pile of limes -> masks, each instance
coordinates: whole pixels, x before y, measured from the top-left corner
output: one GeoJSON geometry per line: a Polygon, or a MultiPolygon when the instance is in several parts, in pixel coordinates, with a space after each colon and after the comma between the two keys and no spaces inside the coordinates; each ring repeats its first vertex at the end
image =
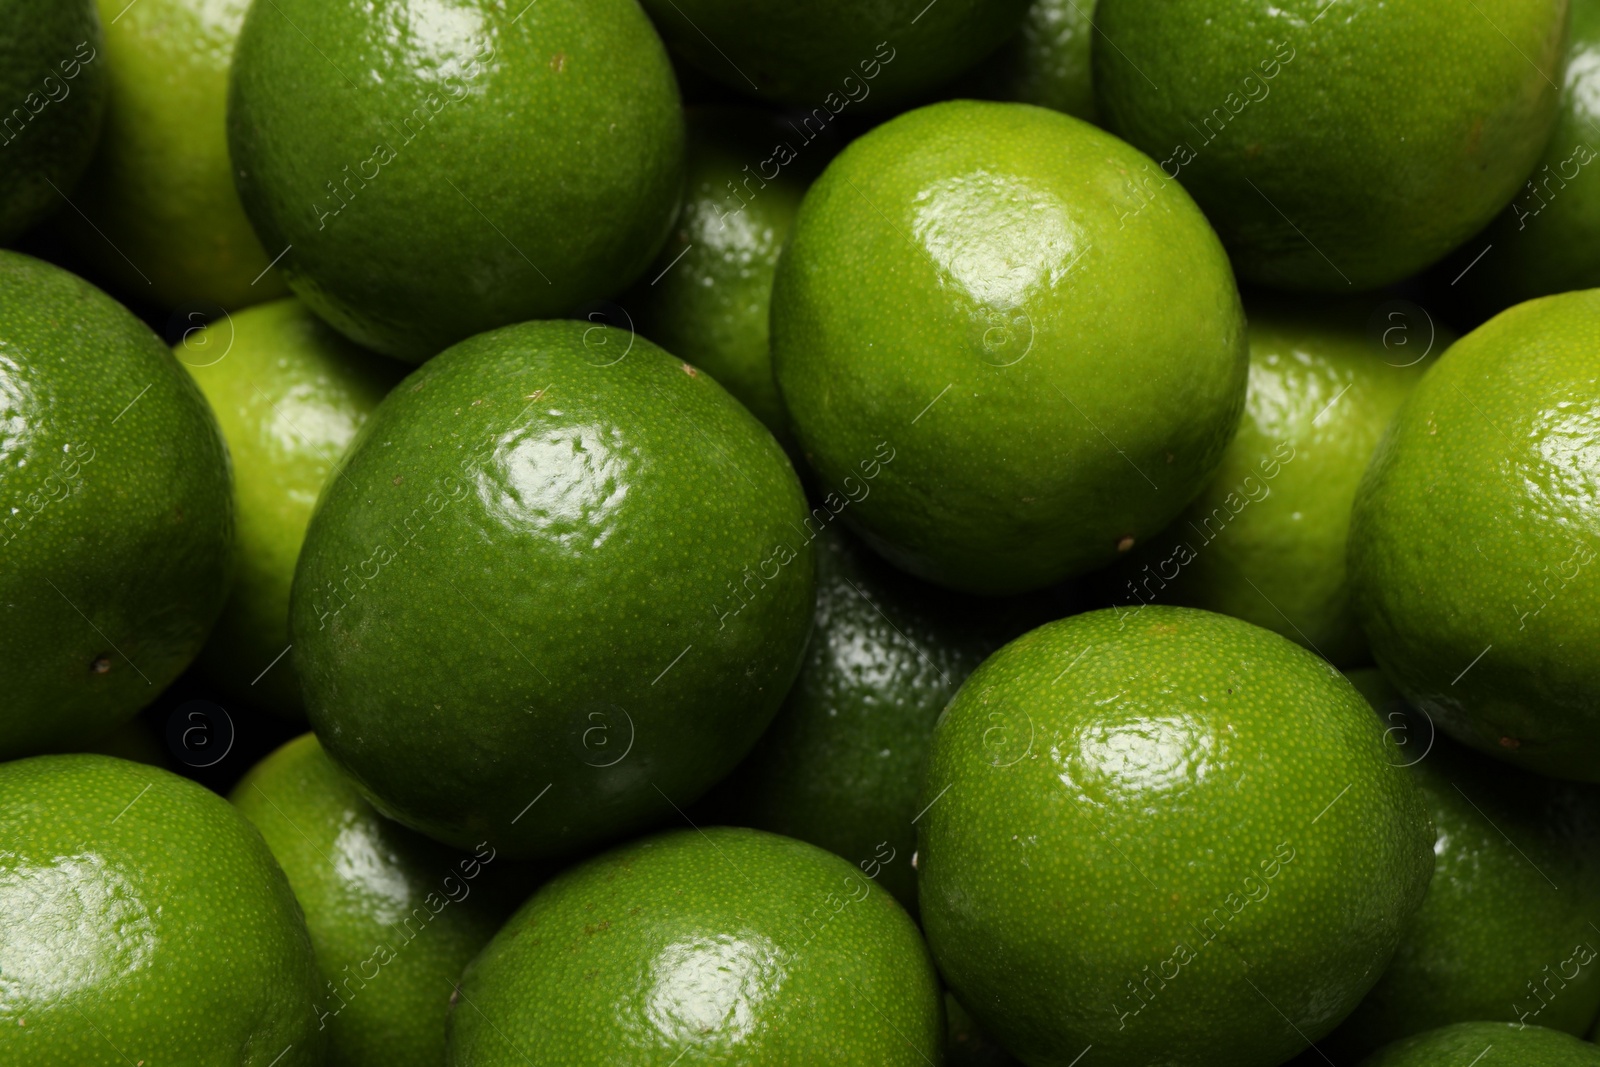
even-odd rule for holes
{"type": "Polygon", "coordinates": [[[0,1067],[917,1067],[977,1067],[1596,1067],[1600,985],[1600,287],[1600,17],[1595,0],[0,0],[0,902],[0,1067]]]}

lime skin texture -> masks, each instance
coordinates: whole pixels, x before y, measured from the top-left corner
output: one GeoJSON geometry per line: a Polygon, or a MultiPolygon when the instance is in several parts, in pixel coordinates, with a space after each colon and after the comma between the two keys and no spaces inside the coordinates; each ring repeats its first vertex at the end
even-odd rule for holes
{"type": "Polygon", "coordinates": [[[1600,1063],[1600,1048],[1565,1033],[1536,1026],[1523,1027],[1513,1023],[1475,1021],[1454,1024],[1398,1041],[1363,1061],[1361,1067],[1451,1067],[1472,1063],[1474,1057],[1482,1056],[1484,1066],[1514,1064],[1518,1067],[1592,1067],[1600,1063]]]}
{"type": "Polygon", "coordinates": [[[1417,273],[1478,231],[1509,202],[1539,158],[1555,123],[1567,0],[1424,0],[1399,5],[1378,0],[1289,0],[1202,0],[1177,7],[1159,0],[1103,0],[1097,8],[1094,71],[1100,119],[1160,163],[1149,183],[1181,182],[1201,206],[1227,245],[1241,279],[1289,290],[1340,292],[1377,288],[1417,273]]]}
{"type": "Polygon", "coordinates": [[[70,195],[94,153],[105,114],[108,83],[101,28],[93,0],[0,0],[0,169],[0,242],[8,242],[62,206],[64,198],[70,195]]]}
{"type": "Polygon", "coordinates": [[[0,1061],[11,1067],[125,1067],[129,1064],[180,1064],[203,1067],[322,1067],[325,1043],[312,1008],[318,982],[311,941],[288,882],[257,832],[219,796],[190,781],[154,767],[101,755],[77,754],[0,762],[0,825],[5,827],[5,848],[0,857],[0,1061]]]}
{"type": "Polygon", "coordinates": [[[1480,236],[1463,247],[1459,271],[1469,268],[1471,257],[1483,253],[1482,260],[1459,281],[1483,310],[1492,313],[1531,298],[1600,285],[1600,183],[1587,180],[1600,155],[1600,5],[1590,0],[1571,0],[1569,33],[1556,124],[1542,156],[1508,206],[1480,236]]]}
{"type": "Polygon", "coordinates": [[[1213,481],[1176,521],[1119,567],[1110,591],[1113,605],[1123,612],[1155,600],[1227,613],[1284,635],[1342,667],[1371,662],[1365,638],[1351,608],[1345,566],[1351,507],[1363,472],[1396,409],[1435,358],[1455,338],[1413,307],[1390,314],[1375,299],[1305,301],[1256,297],[1249,303],[1250,379],[1244,418],[1213,481]]]}
{"type": "Polygon", "coordinates": [[[232,803],[259,831],[285,873],[304,914],[321,975],[315,1001],[318,1029],[326,1029],[330,1061],[344,1067],[434,1067],[444,1061],[446,1017],[455,981],[530,888],[521,871],[486,843],[461,855],[380,816],[327,757],[313,734],[286,743],[250,771],[231,792],[232,803]]]}
{"type": "Polygon", "coordinates": [[[300,300],[289,298],[245,310],[188,332],[173,349],[208,399],[227,442],[233,465],[237,560],[233,590],[199,658],[200,667],[232,696],[291,718],[304,717],[302,700],[292,661],[282,655],[289,646],[289,602],[294,569],[314,505],[335,464],[371,412],[402,375],[403,365],[360,349],[317,318],[300,300]]]}
{"type": "Polygon", "coordinates": [[[1348,560],[1353,602],[1379,665],[1403,694],[1448,733],[1471,746],[1540,773],[1584,780],[1600,779],[1600,656],[1600,585],[1594,572],[1600,507],[1596,452],[1600,447],[1600,375],[1592,356],[1600,339],[1600,291],[1588,290],[1529,301],[1502,313],[1453,345],[1408,396],[1374,455],[1354,502],[1348,560]]]}
{"type": "Polygon", "coordinates": [[[1362,696],[1323,661],[1280,636],[1236,619],[1192,609],[1152,605],[1128,619],[1108,610],[1077,615],[1033,630],[990,657],[966,682],[936,726],[918,830],[921,918],[946,983],[983,1029],[1030,1066],[1067,1065],[1091,1044],[1099,1063],[1272,1067],[1331,1030],[1379,978],[1429,883],[1434,833],[1411,773],[1393,765],[1383,728],[1362,696]]]}
{"type": "Polygon", "coordinates": [[[713,820],[755,827],[808,841],[848,859],[915,913],[916,881],[911,859],[916,847],[914,825],[934,721],[968,675],[1004,641],[1007,616],[1027,609],[1008,600],[977,599],[932,587],[901,574],[834,527],[816,543],[816,623],[801,672],[774,721],[741,766],[706,799],[700,810],[713,820]]]}
{"type": "Polygon", "coordinates": [[[771,312],[775,374],[803,452],[825,486],[843,486],[884,442],[896,455],[847,518],[877,551],[918,577],[965,591],[998,594],[1036,589],[1104,564],[1169,522],[1214,473],[1243,409],[1248,358],[1242,309],[1223,248],[1192,201],[1175,184],[1153,200],[1141,197],[1127,178],[1150,161],[1117,139],[1064,114],[1022,104],[952,101],[906,113],[853,142],[808,191],[775,279],[771,312]]]}
{"type": "Polygon", "coordinates": [[[97,0],[106,40],[100,60],[110,87],[100,146],[74,202],[85,215],[69,210],[61,215],[78,250],[120,290],[169,307],[202,303],[234,309],[283,296],[285,289],[251,228],[239,200],[229,162],[225,118],[228,76],[234,46],[249,0],[143,0],[129,7],[127,0],[97,0]]]}
{"type": "Polygon", "coordinates": [[[666,238],[678,206],[683,176],[684,132],[680,100],[665,48],[633,0],[544,0],[526,9],[478,0],[439,9],[402,0],[276,0],[251,7],[237,45],[229,101],[229,144],[244,207],[270,256],[289,249],[279,265],[290,287],[320,315],[360,345],[416,363],[469,336],[505,324],[564,314],[584,301],[618,294],[644,270],[666,238]]]}
{"type": "Polygon", "coordinates": [[[880,110],[910,104],[988,55],[1017,28],[1029,0],[943,0],[930,8],[926,0],[885,0],[869,4],[837,0],[750,4],[741,0],[641,0],[675,54],[695,68],[735,90],[768,101],[837,115],[850,107],[880,110]]]}
{"type": "Polygon", "coordinates": [[[1091,70],[1094,0],[1032,0],[1021,27],[1004,45],[957,84],[979,97],[1028,103],[1057,110],[1092,123],[1097,119],[1091,70]]]}
{"type": "Polygon", "coordinates": [[[507,855],[536,858],[571,852],[673,816],[735,767],[770,721],[799,668],[811,625],[813,567],[803,491],[781,448],[761,424],[709,377],[622,330],[569,321],[524,324],[484,334],[450,349],[399,384],[363,427],[312,516],[291,595],[291,634],[310,721],[335,762],[351,773],[378,811],[461,849],[486,841],[507,855]]]}
{"type": "Polygon", "coordinates": [[[1409,922],[1390,966],[1366,998],[1323,1045],[1347,1061],[1400,1038],[1455,1022],[1501,1020],[1584,1035],[1600,1006],[1600,936],[1590,924],[1600,924],[1600,791],[1591,785],[1548,779],[1508,767],[1439,736],[1423,716],[1401,710],[1404,701],[1377,670],[1362,670],[1349,676],[1380,714],[1391,735],[1404,740],[1402,763],[1409,763],[1436,827],[1434,874],[1422,904],[1409,922]]]}
{"type": "Polygon", "coordinates": [[[227,598],[234,534],[228,456],[214,418],[199,391],[159,338],[122,306],[73,274],[23,255],[0,251],[0,559],[0,661],[7,665],[7,706],[0,718],[0,759],[92,744],[151,702],[194,658],[227,598]]]}
{"type": "Polygon", "coordinates": [[[789,123],[752,108],[709,107],[690,110],[686,195],[675,229],[628,302],[635,309],[637,329],[655,342],[713,376],[781,438],[786,432],[787,418],[772,375],[769,335],[771,290],[778,260],[805,192],[826,149],[818,145],[767,180],[762,163],[771,157],[775,144],[806,143],[789,123]]]}
{"type": "Polygon", "coordinates": [[[670,832],[629,843],[560,874],[527,902],[464,972],[449,1023],[449,1067],[558,1063],[579,1067],[637,1067],[669,1063],[674,1055],[698,1064],[861,1064],[914,1067],[942,1063],[944,1020],[938,977],[915,925],[900,907],[847,861],[807,843],[751,829],[711,828],[670,832]]]}

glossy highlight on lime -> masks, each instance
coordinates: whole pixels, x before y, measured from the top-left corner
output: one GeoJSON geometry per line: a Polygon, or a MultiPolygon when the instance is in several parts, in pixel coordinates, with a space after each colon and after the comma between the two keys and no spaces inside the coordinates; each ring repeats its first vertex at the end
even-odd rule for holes
{"type": "Polygon", "coordinates": [[[645,269],[668,234],[681,195],[684,131],[680,100],[665,49],[634,0],[545,0],[523,7],[473,0],[444,8],[398,0],[276,0],[250,8],[235,52],[229,103],[229,147],[246,213],[293,291],[358,345],[416,363],[471,335],[510,323],[568,314],[584,301],[617,295],[645,269]]]}
{"type": "Polygon", "coordinates": [[[1247,363],[1243,314],[1226,255],[1203,215],[1176,185],[1152,201],[1137,196],[1127,177],[1149,161],[1133,148],[1068,115],[1022,104],[952,101],[908,112],[852,142],[808,192],[778,270],[772,301],[773,367],[801,449],[827,489],[847,489],[858,465],[886,440],[898,457],[846,519],[877,551],[918,577],[966,591],[993,594],[1026,592],[1103,565],[1156,532],[1199,492],[1221,460],[1244,406],[1247,363]]]}
{"type": "Polygon", "coordinates": [[[796,675],[811,626],[812,557],[801,485],[773,436],[715,381],[641,337],[580,321],[526,323],[474,337],[422,366],[392,391],[363,427],[310,522],[291,597],[291,640],[311,723],[333,760],[351,774],[379,812],[463,849],[484,840],[511,856],[565,856],[669,819],[732,769],[764,730],[796,675]]]}

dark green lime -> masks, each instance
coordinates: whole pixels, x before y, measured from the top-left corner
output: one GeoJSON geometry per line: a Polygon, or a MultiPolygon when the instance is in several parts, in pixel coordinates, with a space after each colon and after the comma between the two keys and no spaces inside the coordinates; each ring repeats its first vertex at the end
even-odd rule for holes
{"type": "Polygon", "coordinates": [[[802,490],[781,448],[761,424],[709,376],[625,331],[570,321],[512,326],[465,341],[410,375],[377,407],[324,491],[300,557],[291,599],[291,639],[311,722],[332,758],[352,773],[380,812],[465,849],[485,840],[510,855],[568,852],[673,816],[731,770],[766,728],[796,674],[811,625],[812,562],[802,490]]]}

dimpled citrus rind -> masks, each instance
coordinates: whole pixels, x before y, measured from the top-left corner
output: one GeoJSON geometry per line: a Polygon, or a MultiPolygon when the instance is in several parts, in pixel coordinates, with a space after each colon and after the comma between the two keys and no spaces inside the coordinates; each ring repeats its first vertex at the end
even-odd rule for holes
{"type": "Polygon", "coordinates": [[[380,812],[463,849],[486,839],[507,854],[544,856],[572,851],[671,817],[731,770],[766,727],[798,670],[811,624],[812,558],[801,487],[780,447],[762,425],[708,376],[624,331],[572,321],[522,324],[470,339],[419,369],[391,392],[360,432],[311,520],[291,596],[291,639],[311,722],[333,760],[352,774],[380,812]]]}
{"type": "Polygon", "coordinates": [[[312,1006],[317,980],[312,948],[290,886],[258,834],[221,797],[164,770],[103,755],[42,756],[0,764],[0,823],[6,827],[6,850],[0,853],[0,961],[5,975],[0,1002],[0,1061],[32,1067],[125,1067],[129,1063],[237,1064],[241,1067],[321,1067],[324,1044],[312,1006]]]}
{"type": "Polygon", "coordinates": [[[667,1062],[688,1047],[705,1063],[854,1063],[910,1067],[943,1062],[944,1022],[939,981],[914,924],[891,898],[847,861],[803,842],[748,829],[677,830],[623,846],[559,875],[525,904],[464,973],[451,1015],[448,1063],[455,1067],[549,1062],[598,1067],[619,1062],[667,1062]]]}
{"type": "Polygon", "coordinates": [[[583,302],[619,293],[645,269],[666,237],[681,194],[684,142],[682,108],[666,51],[641,9],[630,0],[546,0],[521,10],[482,0],[452,6],[447,20],[400,0],[279,0],[251,7],[236,47],[229,102],[229,146],[245,211],[292,289],[341,332],[374,351],[418,363],[467,336],[510,323],[567,314],[583,302]]]}
{"type": "Polygon", "coordinates": [[[1600,120],[1600,6],[1586,0],[1573,0],[1557,121],[1543,154],[1511,201],[1486,230],[1443,264],[1450,278],[1485,310],[1498,310],[1535,297],[1600,285],[1600,195],[1584,177],[1599,156],[1592,132],[1600,120]]]}
{"type": "Polygon", "coordinates": [[[0,759],[92,744],[158,696],[197,654],[228,593],[233,542],[231,491],[227,452],[207,403],[169,351],[143,323],[98,289],[61,269],[20,254],[0,251],[0,560],[0,661],[7,665],[7,704],[0,716],[0,759]]]}
{"type": "Polygon", "coordinates": [[[1354,672],[1351,681],[1369,695],[1391,734],[1399,739],[1436,826],[1435,870],[1425,899],[1407,926],[1392,963],[1376,986],[1325,1045],[1347,1060],[1400,1038],[1454,1022],[1504,1020],[1584,1035],[1600,1005],[1600,939],[1589,924],[1600,922],[1600,788],[1545,778],[1510,768],[1437,736],[1424,716],[1404,711],[1398,695],[1375,670],[1354,672]]]}
{"type": "Polygon", "coordinates": [[[250,226],[238,198],[227,153],[225,114],[228,76],[234,44],[249,4],[244,0],[96,0],[107,42],[100,57],[110,84],[104,134],[74,203],[84,212],[66,211],[62,217],[76,249],[118,288],[168,307],[204,307],[206,316],[283,296],[286,291],[250,226]]]}
{"type": "Polygon", "coordinates": [[[492,936],[510,909],[496,892],[515,876],[489,845],[460,855],[380,817],[328,758],[313,735],[307,734],[282,746],[253,768],[230,793],[233,804],[256,826],[284,870],[304,913],[323,979],[314,1001],[318,1025],[327,1029],[330,1060],[346,1067],[433,1067],[443,1061],[449,991],[464,967],[492,936]]]}
{"type": "Polygon", "coordinates": [[[1379,977],[1429,882],[1433,836],[1425,806],[1366,701],[1323,661],[1275,634],[1208,611],[1152,606],[1136,612],[1097,611],[1045,625],[1004,647],[969,678],[936,727],[919,828],[920,901],[924,928],[945,980],[983,1028],[1030,1065],[1067,1065],[1091,1043],[1106,1063],[1272,1066],[1332,1029],[1379,977]]]}
{"type": "Polygon", "coordinates": [[[1458,740],[1539,773],[1594,781],[1600,744],[1600,663],[1591,652],[1600,636],[1600,596],[1589,572],[1597,557],[1592,542],[1600,527],[1595,451],[1600,447],[1600,369],[1591,357],[1600,341],[1600,291],[1588,290],[1530,301],[1508,310],[1453,345],[1401,406],[1365,475],[1352,514],[1349,563],[1353,602],[1380,666],[1406,697],[1458,740]]]}
{"type": "Polygon", "coordinates": [[[934,721],[971,671],[1004,640],[996,623],[1019,614],[1014,604],[951,595],[898,573],[836,527],[830,527],[816,547],[817,589],[816,626],[800,674],[775,719],[748,758],[707,799],[702,809],[718,821],[751,826],[809,841],[858,865],[914,913],[916,902],[914,819],[934,721]]]}
{"type": "Polygon", "coordinates": [[[1409,277],[1469,238],[1507,204],[1537,162],[1555,123],[1567,0],[1436,0],[1398,5],[1372,0],[1339,3],[1208,0],[1176,7],[1158,0],[1104,0],[1097,8],[1094,71],[1100,118],[1158,162],[1140,181],[1150,186],[1174,178],[1193,194],[1227,244],[1241,279],[1285,289],[1330,292],[1372,289],[1409,277]]]}
{"type": "Polygon", "coordinates": [[[1250,382],[1244,418],[1211,485],[1167,529],[1145,543],[1119,571],[1112,602],[1125,609],[1150,601],[1182,604],[1229,614],[1282,634],[1340,666],[1371,661],[1366,641],[1351,608],[1345,567],[1350,510],[1364,469],[1392,416],[1408,392],[1453,337],[1412,308],[1396,311],[1369,299],[1338,304],[1258,299],[1250,306],[1250,382]]]}
{"type": "Polygon", "coordinates": [[[1028,105],[956,101],[908,112],[852,143],[809,190],[775,280],[772,323],[775,374],[803,451],[851,524],[895,564],[925,579],[977,593],[1021,592],[1102,565],[1169,522],[1215,471],[1243,408],[1247,366],[1243,313],[1225,255],[1205,219],[1176,184],[1152,199],[1135,193],[1126,176],[1149,162],[1131,147],[1069,116],[1028,105]]]}
{"type": "Polygon", "coordinates": [[[734,0],[644,0],[644,5],[677,55],[699,70],[740,93],[806,110],[825,123],[848,110],[878,111],[908,104],[974,64],[996,48],[1017,28],[1028,6],[1028,0],[945,0],[930,6],[923,0],[889,0],[869,5],[830,0],[756,7],[734,0]]]}
{"type": "Polygon", "coordinates": [[[173,350],[207,396],[232,456],[237,531],[237,570],[230,598],[200,655],[198,665],[233,697],[290,718],[304,717],[300,688],[288,651],[288,619],[292,577],[310,515],[325,481],[365,418],[400,377],[404,366],[359,349],[317,318],[302,302],[291,298],[240,311],[185,335],[173,350]]]}
{"type": "MultiPolygon", "coordinates": [[[[770,300],[774,270],[813,170],[796,165],[779,171],[769,180],[753,168],[771,152],[774,141],[795,137],[794,130],[764,112],[746,108],[710,107],[689,111],[690,140],[685,200],[677,223],[664,248],[634,290],[637,300],[629,299],[639,331],[669,351],[712,375],[780,437],[786,433],[787,418],[772,375],[769,335],[770,300]]],[[[811,149],[820,158],[824,148],[811,149]]]]}
{"type": "Polygon", "coordinates": [[[1600,1063],[1600,1048],[1568,1034],[1535,1026],[1523,1027],[1517,1024],[1473,1021],[1447,1026],[1395,1042],[1364,1060],[1361,1067],[1445,1067],[1459,1063],[1470,1063],[1472,1058],[1497,1049],[1498,1055],[1523,1067],[1588,1067],[1600,1063]]]}
{"type": "Polygon", "coordinates": [[[62,207],[89,163],[99,139],[108,91],[101,26],[93,0],[3,0],[0,4],[0,147],[6,163],[0,170],[0,241],[7,242],[62,207]]]}

